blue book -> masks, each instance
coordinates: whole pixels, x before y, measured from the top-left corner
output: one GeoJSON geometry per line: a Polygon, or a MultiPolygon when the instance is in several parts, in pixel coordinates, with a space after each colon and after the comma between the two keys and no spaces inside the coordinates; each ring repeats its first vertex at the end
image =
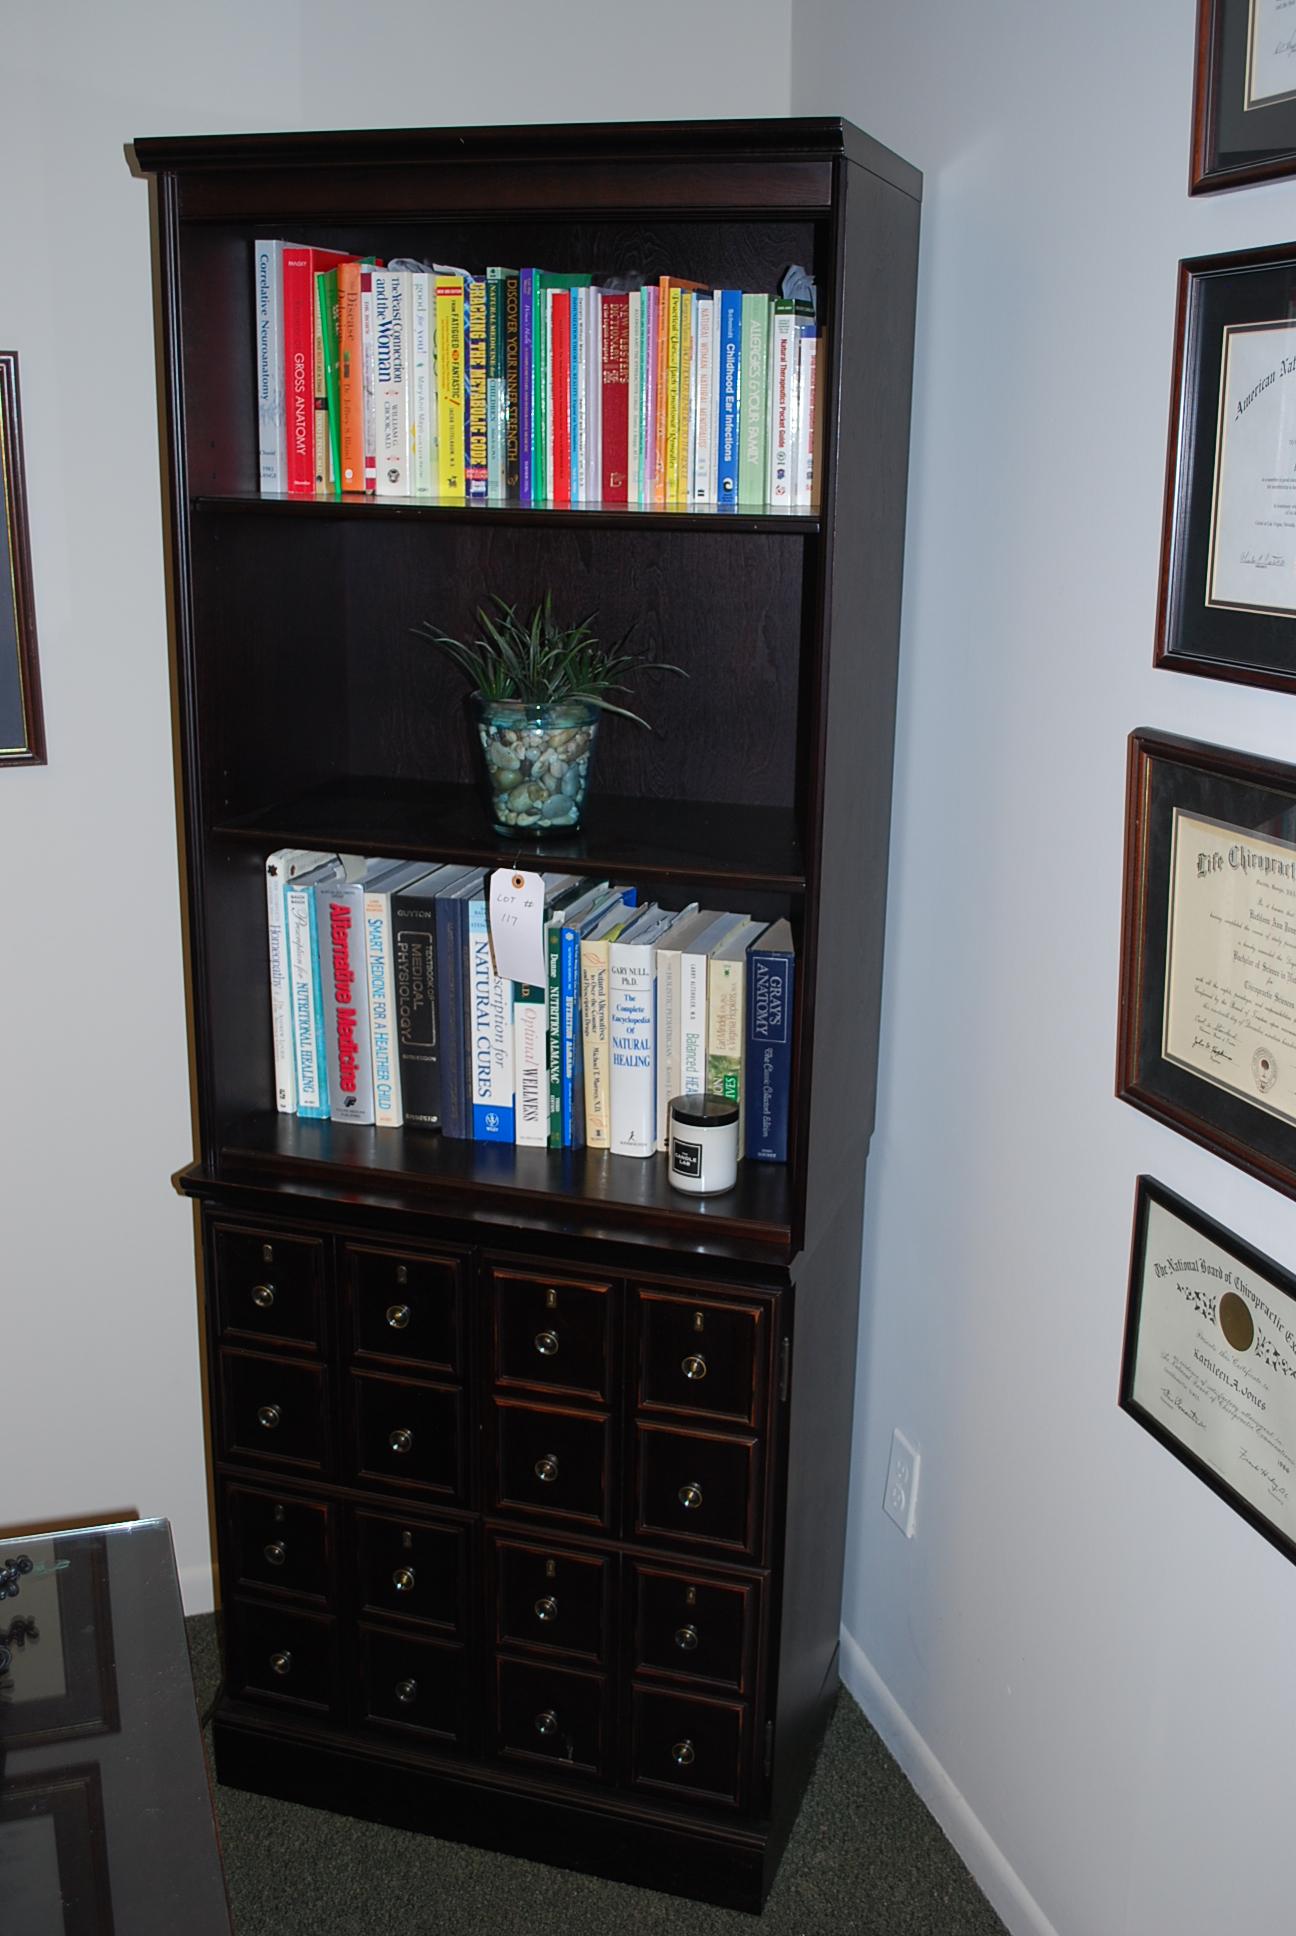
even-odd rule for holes
{"type": "Polygon", "coordinates": [[[739,446],[739,408],[741,361],[741,292],[725,290],[716,292],[717,328],[716,363],[719,405],[716,484],[716,501],[720,507],[738,502],[739,446]]]}
{"type": "Polygon", "coordinates": [[[290,993],[298,1116],[315,1119],[328,1119],[330,1112],[327,1064],[323,1018],[323,991],[314,887],[320,883],[344,880],[347,870],[342,858],[334,856],[288,883],[285,892],[285,918],[288,948],[290,993]]]}
{"type": "Polygon", "coordinates": [[[514,984],[496,974],[491,953],[488,897],[483,889],[468,904],[468,944],[466,993],[468,1038],[467,1060],[472,1140],[515,1142],[514,1077],[514,984]]]}
{"type": "Polygon", "coordinates": [[[788,1150],[795,974],[795,951],[789,922],[782,920],[772,925],[751,945],[747,957],[746,1064],[744,1079],[745,1153],[748,1159],[787,1162],[788,1150]]]}
{"type": "Polygon", "coordinates": [[[560,1044],[559,1055],[559,1099],[560,1147],[584,1146],[583,1032],[580,1000],[581,984],[581,942],[613,905],[635,906],[638,900],[634,889],[610,888],[605,882],[568,911],[561,930],[559,961],[560,1044]]]}
{"type": "MultiPolygon", "coordinates": [[[[611,892],[609,883],[604,881],[554,900],[554,915],[547,921],[545,933],[548,972],[546,992],[548,1033],[547,1048],[549,1087],[549,1148],[564,1148],[563,1075],[569,1061],[564,1042],[563,962],[566,932],[594,909],[605,904],[611,892]]],[[[579,988],[579,942],[576,943],[575,986],[579,988]]],[[[570,1097],[566,1116],[570,1120],[570,1097]]]]}
{"type": "Polygon", "coordinates": [[[380,1122],[436,1130],[442,1127],[441,1041],[436,1003],[437,985],[435,919],[437,893],[465,878],[469,871],[458,865],[429,866],[427,862],[413,862],[386,878],[373,899],[380,928],[386,930],[377,943],[386,955],[387,1001],[376,1008],[370,1003],[375,1046],[375,1117],[380,1122]],[[385,1085],[379,1073],[379,1047],[386,1048],[385,1085]]]}
{"type": "Polygon", "coordinates": [[[441,1051],[441,1087],[442,1131],[446,1136],[464,1140],[472,1140],[467,1063],[467,1013],[465,985],[468,935],[468,906],[471,899],[482,894],[485,873],[476,869],[463,880],[437,896],[435,905],[436,979],[436,1011],[441,1051]]]}

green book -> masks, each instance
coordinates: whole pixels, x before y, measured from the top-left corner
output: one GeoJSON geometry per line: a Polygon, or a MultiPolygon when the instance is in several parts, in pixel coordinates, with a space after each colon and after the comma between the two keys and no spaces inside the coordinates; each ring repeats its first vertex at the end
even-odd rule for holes
{"type": "Polygon", "coordinates": [[[549,500],[551,482],[547,460],[548,420],[551,385],[550,347],[545,296],[548,290],[588,287],[592,283],[589,273],[571,274],[536,270],[533,283],[533,323],[532,334],[534,377],[534,436],[532,452],[533,503],[540,504],[549,500]]]}
{"type": "Polygon", "coordinates": [[[766,446],[768,411],[768,377],[770,298],[764,295],[744,293],[742,297],[739,417],[739,465],[738,504],[750,508],[763,508],[767,500],[766,446]]]}
{"type": "Polygon", "coordinates": [[[340,495],[342,474],[340,434],[339,373],[339,301],[337,272],[335,268],[316,275],[316,291],[324,353],[325,392],[327,401],[327,424],[330,459],[330,480],[332,489],[340,495]]]}

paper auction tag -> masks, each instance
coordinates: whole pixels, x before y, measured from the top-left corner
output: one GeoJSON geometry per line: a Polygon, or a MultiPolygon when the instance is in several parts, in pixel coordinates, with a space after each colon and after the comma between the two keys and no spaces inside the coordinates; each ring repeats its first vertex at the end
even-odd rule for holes
{"type": "Polygon", "coordinates": [[[544,880],[540,874],[499,868],[491,874],[489,912],[490,939],[496,974],[502,978],[544,987],[548,975],[544,939],[544,880]]]}

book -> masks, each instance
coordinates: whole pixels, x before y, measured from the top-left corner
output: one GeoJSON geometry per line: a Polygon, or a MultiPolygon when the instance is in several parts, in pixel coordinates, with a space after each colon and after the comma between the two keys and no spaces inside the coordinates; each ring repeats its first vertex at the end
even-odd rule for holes
{"type": "Polygon", "coordinates": [[[297,1101],[290,972],[288,955],[286,885],[303,873],[320,866],[332,857],[318,850],[280,849],[270,854],[265,862],[269,974],[277,1111],[294,1115],[297,1101]]]}
{"type": "Polygon", "coordinates": [[[716,380],[718,390],[716,468],[716,501],[720,506],[737,503],[739,494],[741,343],[742,295],[736,291],[716,291],[716,380]]]}
{"type": "MultiPolygon", "coordinates": [[[[638,506],[642,504],[642,477],[643,427],[641,407],[644,383],[642,320],[644,305],[644,291],[631,291],[627,299],[627,503],[638,506]]],[[[605,478],[609,460],[605,453],[605,478]]]]}
{"type": "Polygon", "coordinates": [[[338,404],[341,489],[346,493],[362,493],[364,489],[364,424],[361,295],[362,263],[353,259],[338,265],[338,404]]]}
{"type": "MultiPolygon", "coordinates": [[[[486,303],[485,332],[486,389],[485,393],[487,496],[502,500],[508,493],[508,456],[510,411],[508,331],[510,308],[513,322],[513,372],[512,403],[516,408],[516,369],[517,271],[492,266],[487,270],[485,290],[486,303]]],[[[516,424],[514,428],[514,472],[516,472],[516,424]]]]}
{"type": "Polygon", "coordinates": [[[405,1125],[437,1130],[443,1127],[444,1080],[443,1053],[446,1047],[439,996],[437,913],[440,895],[469,878],[472,870],[448,863],[392,888],[390,908],[393,989],[397,1040],[397,1070],[405,1125]]]}
{"type": "Polygon", "coordinates": [[[707,1024],[707,1091],[741,1105],[746,1042],[745,1013],[746,954],[753,941],[764,931],[765,923],[748,920],[712,951],[709,958],[707,1024]]]}
{"type": "Polygon", "coordinates": [[[319,351],[323,361],[324,387],[324,431],[327,447],[323,483],[330,492],[340,493],[342,477],[339,402],[339,333],[340,311],[338,283],[339,269],[333,269],[316,275],[316,286],[320,336],[319,351]]]}
{"type": "Polygon", "coordinates": [[[739,400],[739,503],[745,508],[762,508],[767,502],[766,447],[770,299],[763,294],[742,294],[740,391],[739,400]]]}
{"type": "MultiPolygon", "coordinates": [[[[400,1127],[404,1122],[403,1095],[400,1072],[400,1013],[411,1001],[408,960],[404,982],[398,983],[392,923],[392,899],[436,869],[423,860],[399,865],[379,882],[366,882],[363,909],[375,1126],[400,1127]]],[[[432,1049],[437,1047],[433,1030],[432,1049]]]]}
{"type": "Polygon", "coordinates": [[[370,495],[376,494],[377,468],[376,329],[376,310],[373,286],[373,274],[376,264],[362,263],[360,280],[361,384],[364,468],[364,492],[370,495]]]}
{"type": "Polygon", "coordinates": [[[516,503],[520,494],[522,452],[521,445],[522,398],[521,391],[521,301],[519,272],[508,270],[502,272],[504,316],[504,414],[504,497],[516,503]]]}
{"type": "Polygon", "coordinates": [[[582,1007],[582,946],[584,935],[596,925],[609,906],[629,906],[638,900],[634,889],[610,887],[606,883],[583,896],[566,911],[562,924],[559,966],[560,979],[559,1114],[559,1148],[579,1148],[585,1145],[584,1057],[582,1007]]]}
{"type": "Polygon", "coordinates": [[[285,407],[282,307],[282,258],[285,244],[280,240],[260,239],[254,242],[254,348],[257,389],[259,480],[262,493],[282,492],[286,487],[286,461],[284,447],[285,407]]]}
{"type": "Polygon", "coordinates": [[[676,923],[658,946],[656,958],[656,1098],[657,1148],[664,1151],[667,1147],[669,1102],[686,1091],[681,1082],[682,1046],[683,952],[723,916],[713,910],[692,910],[687,919],[676,923]]]}
{"type": "Polygon", "coordinates": [[[359,870],[343,879],[322,881],[314,887],[322,996],[322,1029],[327,1067],[329,1114],[332,1121],[373,1125],[373,1081],[363,898],[368,884],[377,884],[400,865],[392,860],[366,859],[359,870]]]}
{"type": "Polygon", "coordinates": [[[315,352],[317,303],[315,277],[318,273],[336,267],[346,259],[343,252],[284,244],[281,260],[285,429],[284,469],[285,487],[290,495],[313,496],[315,491],[315,352]]]}
{"type": "Polygon", "coordinates": [[[564,507],[571,505],[571,292],[567,287],[546,291],[547,359],[550,376],[548,417],[546,421],[548,498],[555,506],[564,507]]]}
{"type": "Polygon", "coordinates": [[[411,393],[407,365],[409,311],[411,304],[411,272],[376,266],[372,272],[374,312],[374,401],[376,452],[376,496],[393,497],[409,496],[411,393]]]}
{"type": "Polygon", "coordinates": [[[442,889],[435,897],[435,967],[434,982],[440,1052],[440,1068],[443,1134],[454,1139],[474,1140],[468,1062],[468,995],[467,982],[469,902],[482,894],[486,875],[478,868],[442,889]]]}
{"type": "Polygon", "coordinates": [[[570,969],[564,962],[566,931],[607,898],[610,886],[606,881],[592,885],[578,883],[554,897],[553,910],[545,925],[547,965],[546,1005],[547,1027],[546,1039],[549,1113],[548,1147],[563,1148],[563,1076],[566,1060],[564,1033],[564,983],[569,979],[570,969]]]}
{"type": "Polygon", "coordinates": [[[589,317],[593,292],[587,288],[572,291],[570,298],[571,359],[569,375],[569,419],[571,443],[571,502],[576,505],[586,501],[587,489],[589,412],[588,363],[589,317]]]}
{"type": "Polygon", "coordinates": [[[437,416],[437,496],[459,501],[465,497],[464,293],[462,276],[438,273],[433,286],[437,416]]]}
{"type": "Polygon", "coordinates": [[[590,1148],[610,1147],[608,954],[609,946],[637,916],[637,909],[621,898],[599,914],[583,934],[580,947],[581,969],[580,1019],[581,1023],[585,1130],[585,1141],[590,1148]]]}
{"type": "MultiPolygon", "coordinates": [[[[514,1043],[515,1143],[526,1146],[548,1147],[549,1135],[548,980],[543,984],[514,983],[514,1043]]],[[[544,875],[546,930],[556,908],[561,909],[580,892],[581,883],[569,874],[548,874],[544,875]]],[[[546,931],[546,962],[549,955],[546,931]]]]}
{"type": "Polygon", "coordinates": [[[748,916],[727,912],[715,917],[710,927],[686,937],[680,950],[680,991],[677,1023],[679,1066],[674,1094],[700,1094],[707,1090],[707,1034],[709,962],[711,953],[748,920],[748,916]]]}
{"type": "Polygon", "coordinates": [[[488,493],[486,321],[487,298],[485,278],[472,276],[466,278],[465,313],[467,440],[465,466],[466,497],[470,500],[484,500],[488,493]]]}
{"type": "Polygon", "coordinates": [[[527,271],[531,281],[531,332],[533,341],[532,426],[532,502],[540,503],[553,499],[551,408],[552,377],[551,360],[550,293],[556,289],[568,290],[589,285],[591,279],[588,274],[569,274],[538,270],[527,271]]]}
{"type": "Polygon", "coordinates": [[[807,325],[801,332],[798,345],[798,408],[793,468],[794,474],[794,502],[798,508],[811,509],[816,501],[815,452],[817,424],[817,334],[814,325],[807,325]]]}
{"type": "Polygon", "coordinates": [[[599,494],[604,504],[623,505],[629,503],[630,451],[630,359],[631,345],[630,314],[631,296],[608,292],[601,302],[600,363],[602,439],[599,494]]]}
{"type": "Polygon", "coordinates": [[[437,483],[437,418],[434,343],[432,276],[426,271],[411,271],[410,276],[409,358],[410,402],[410,491],[412,495],[426,497],[435,496],[437,483]]]}
{"type": "Polygon", "coordinates": [[[609,947],[609,1094],[611,1118],[610,1149],[615,1153],[641,1158],[652,1156],[656,1145],[654,1057],[655,1053],[654,974],[656,941],[675,920],[674,914],[650,903],[639,917],[609,947]]]}
{"type": "Polygon", "coordinates": [[[694,457],[691,482],[691,501],[700,504],[711,504],[716,501],[715,478],[715,457],[718,419],[715,377],[715,298],[703,295],[697,299],[696,322],[696,406],[693,416],[693,437],[694,457]]]}
{"type": "Polygon", "coordinates": [[[795,950],[790,923],[782,919],[768,928],[749,948],[747,959],[746,1050],[743,1108],[744,1148],[748,1159],[786,1163],[788,1156],[795,976],[795,950]]]}
{"type": "MultiPolygon", "coordinates": [[[[346,878],[349,859],[336,854],[288,882],[285,889],[285,918],[293,1031],[293,1046],[298,1116],[326,1120],[329,1115],[327,1067],[323,1030],[323,993],[321,977],[315,887],[318,883],[346,878]]],[[[364,863],[352,856],[349,863],[357,868],[364,863]]]]}
{"type": "Polygon", "coordinates": [[[331,482],[331,461],[329,445],[327,364],[324,316],[325,302],[320,286],[324,272],[314,275],[312,290],[312,417],[311,422],[313,482],[315,496],[328,494],[331,482]]]}
{"type": "Polygon", "coordinates": [[[467,1058],[472,1140],[515,1142],[514,1088],[513,983],[495,973],[489,934],[489,876],[485,876],[480,890],[468,903],[466,987],[468,1043],[467,1058]]]}
{"type": "Polygon", "coordinates": [[[673,405],[675,428],[674,433],[676,454],[678,449],[678,419],[679,291],[701,289],[703,284],[663,275],[657,282],[653,307],[654,326],[651,334],[654,347],[652,466],[652,503],[659,507],[671,503],[669,488],[671,421],[673,405]],[[672,327],[674,331],[674,360],[671,354],[672,327]]]}
{"type": "Polygon", "coordinates": [[[791,509],[794,497],[794,450],[797,442],[798,372],[798,342],[802,324],[812,321],[809,305],[781,298],[773,302],[771,315],[767,445],[767,499],[770,504],[791,509]]]}

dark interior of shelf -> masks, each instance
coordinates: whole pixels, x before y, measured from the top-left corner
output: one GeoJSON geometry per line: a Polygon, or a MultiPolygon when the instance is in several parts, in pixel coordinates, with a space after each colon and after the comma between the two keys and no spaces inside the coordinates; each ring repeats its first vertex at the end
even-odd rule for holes
{"type": "Polygon", "coordinates": [[[790,1245],[792,1209],[789,1170],[781,1164],[741,1162],[735,1189],[713,1198],[693,1198],[670,1187],[664,1154],[641,1160],[593,1150],[553,1151],[454,1139],[418,1130],[380,1130],[264,1112],[240,1121],[221,1140],[220,1167],[231,1176],[245,1165],[250,1172],[291,1174],[334,1189],[391,1191],[405,1197],[424,1192],[442,1195],[452,1215],[457,1201],[474,1209],[489,1203],[495,1221],[508,1221],[511,1205],[544,1207],[549,1228],[577,1227],[595,1219],[677,1231],[687,1246],[732,1238],[769,1246],[785,1255],[790,1245]]]}
{"type": "Polygon", "coordinates": [[[202,514],[233,515],[248,513],[276,517],[446,520],[481,517],[503,524],[541,525],[594,523],[611,527],[668,529],[677,533],[691,529],[797,536],[819,531],[820,521],[817,511],[783,509],[777,506],[689,505],[671,507],[618,505],[592,502],[572,506],[502,500],[475,500],[379,496],[372,494],[325,495],[306,497],[269,493],[255,496],[207,494],[194,499],[193,508],[202,514]]]}
{"type": "Polygon", "coordinates": [[[539,870],[611,875],[630,884],[672,880],[731,888],[797,892],[804,886],[803,862],[792,813],[779,808],[625,798],[593,792],[582,831],[538,840],[497,835],[490,824],[482,788],[469,784],[352,777],[329,783],[245,817],[219,823],[214,835],[266,848],[297,846],[396,858],[414,857],[495,866],[522,860],[539,870]]]}

